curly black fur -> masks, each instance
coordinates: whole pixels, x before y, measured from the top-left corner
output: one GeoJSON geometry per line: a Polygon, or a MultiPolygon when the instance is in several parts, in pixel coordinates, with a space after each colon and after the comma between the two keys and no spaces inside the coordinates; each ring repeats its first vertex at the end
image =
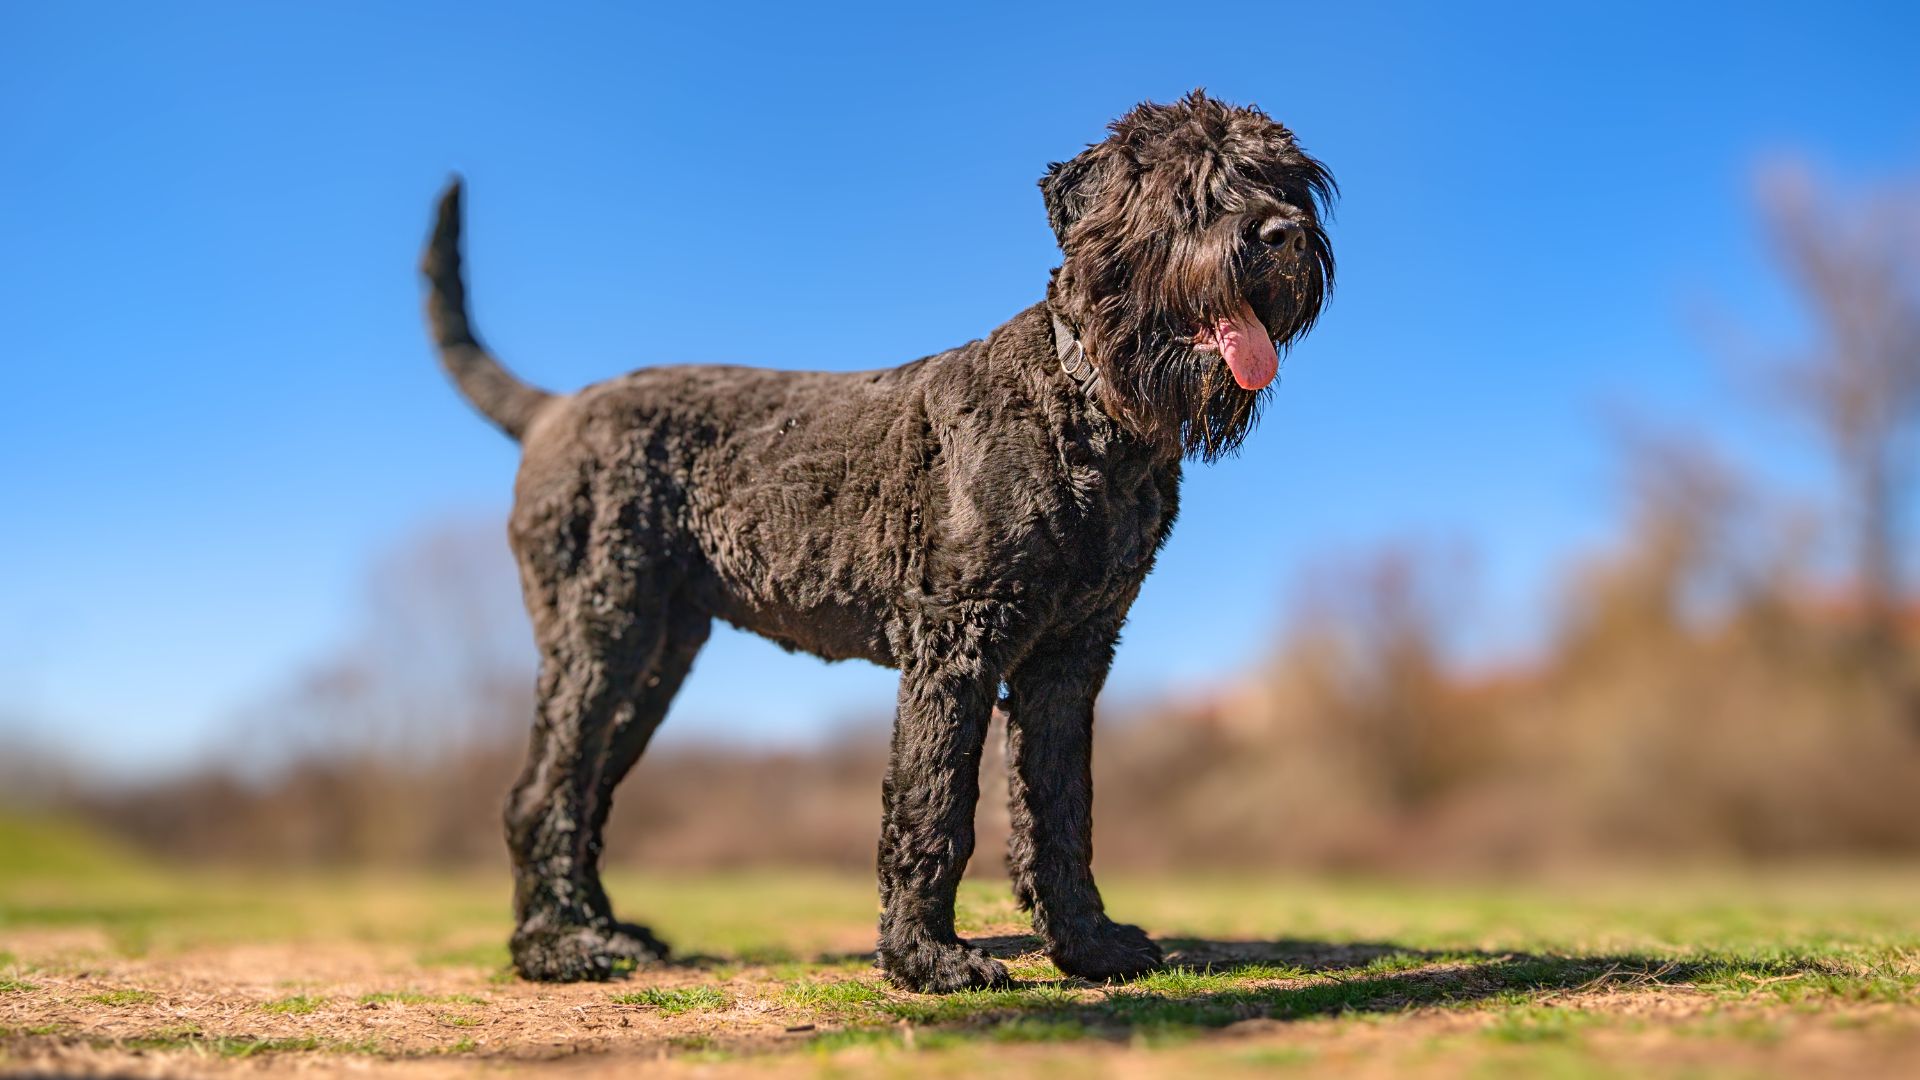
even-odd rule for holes
{"type": "Polygon", "coordinates": [[[1004,984],[1008,972],[955,934],[953,896],[972,849],[980,751],[996,700],[1007,710],[1014,831],[1009,860],[1016,893],[1060,969],[1092,980],[1132,976],[1160,963],[1159,949],[1138,929],[1109,920],[1090,871],[1092,711],[1126,613],[1175,519],[1182,457],[1228,453],[1252,425],[1261,395],[1236,386],[1220,357],[1187,348],[1196,329],[1247,302],[1283,344],[1311,327],[1332,280],[1332,257],[1320,222],[1333,180],[1276,122],[1196,93],[1173,105],[1143,104],[1113,125],[1111,137],[1049,172],[1041,187],[1066,259],[1039,303],[975,342],[892,369],[843,375],[718,367],[649,368],[560,397],[521,384],[482,347],[469,327],[460,267],[460,185],[448,189],[424,262],[429,318],[446,367],[476,407],[525,445],[509,531],[542,659],[530,755],[505,812],[515,878],[514,964],[529,979],[590,980],[667,953],[648,929],[616,920],[598,878],[600,838],[615,787],[637,761],[717,618],[827,659],[859,657],[900,670],[901,680],[879,848],[881,966],[898,985],[931,992],[1004,984]],[[1101,378],[1085,385],[1061,369],[1054,321],[1072,329],[1101,378]],[[1261,238],[1261,226],[1280,221],[1307,239],[1278,250],[1261,238]]]}

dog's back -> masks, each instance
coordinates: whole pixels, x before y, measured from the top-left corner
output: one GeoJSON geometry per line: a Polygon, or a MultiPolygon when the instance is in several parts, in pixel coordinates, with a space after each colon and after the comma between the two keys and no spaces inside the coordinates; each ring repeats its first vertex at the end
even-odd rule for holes
{"type": "Polygon", "coordinates": [[[783,644],[829,659],[862,658],[891,667],[895,661],[886,626],[924,567],[908,553],[925,551],[913,530],[944,512],[927,513],[933,495],[924,409],[929,365],[967,361],[958,351],[903,368],[867,373],[792,372],[725,366],[676,366],[644,369],[551,401],[527,431],[512,523],[515,550],[541,574],[561,572],[554,540],[586,529],[617,545],[637,573],[655,565],[670,576],[681,601],[783,644]]]}

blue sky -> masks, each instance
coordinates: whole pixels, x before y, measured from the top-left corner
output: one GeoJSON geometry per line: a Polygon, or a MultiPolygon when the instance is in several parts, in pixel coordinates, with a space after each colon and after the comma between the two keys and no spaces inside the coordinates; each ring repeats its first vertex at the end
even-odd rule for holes
{"type": "MultiPolygon", "coordinates": [[[[488,341],[528,378],[562,390],[644,364],[706,361],[849,370],[895,363],[978,336],[1040,296],[1055,253],[1033,181],[1139,99],[1168,99],[1194,86],[1268,109],[1334,168],[1345,193],[1333,231],[1342,281],[1318,332],[1290,356],[1263,426],[1239,460],[1190,472],[1180,528],[1136,609],[1112,686],[1135,694],[1193,684],[1242,668],[1271,643],[1291,584],[1330,557],[1408,536],[1468,546],[1486,598],[1473,619],[1500,648],[1526,640],[1556,566],[1602,540],[1616,510],[1605,416],[1619,404],[1726,436],[1784,474],[1799,467],[1780,433],[1741,421],[1687,311],[1707,297],[1765,332],[1794,332],[1752,229],[1751,170],[1771,155],[1802,153],[1843,184],[1868,183],[1920,165],[1920,9],[1901,4],[1181,5],[842,11],[587,4],[59,4],[0,7],[0,355],[7,381],[0,458],[0,730],[95,752],[116,770],[160,769],[191,759],[230,718],[351,629],[369,560],[430,520],[503,512],[516,454],[444,386],[420,329],[414,263],[433,194],[452,169],[468,175],[475,314],[488,341]]],[[[788,657],[759,642],[724,636],[704,655],[671,728],[706,736],[799,737],[891,701],[886,672],[788,657]]]]}

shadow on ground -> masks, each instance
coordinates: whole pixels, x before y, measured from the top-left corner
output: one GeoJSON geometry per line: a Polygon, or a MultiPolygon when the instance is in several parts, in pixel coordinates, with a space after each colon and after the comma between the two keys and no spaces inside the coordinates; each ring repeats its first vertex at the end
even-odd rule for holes
{"type": "MultiPolygon", "coordinates": [[[[1458,957],[1466,954],[1441,954],[1384,943],[1362,942],[1330,943],[1297,939],[1241,940],[1158,937],[1170,967],[1221,970],[1252,965],[1296,970],[1310,975],[1367,966],[1394,957],[1425,961],[1444,955],[1458,957]]],[[[1043,942],[1035,935],[1018,934],[970,938],[973,943],[998,958],[1011,958],[1041,952],[1043,942]]]]}
{"type": "MultiPolygon", "coordinates": [[[[1425,1007],[1518,1006],[1542,1003],[1571,992],[1738,985],[1827,972],[1818,960],[1711,955],[1679,961],[1640,954],[1584,955],[1419,950],[1385,942],[1329,942],[1294,939],[1231,940],[1161,937],[1170,969],[1115,988],[1097,1001],[1077,992],[1090,986],[1076,981],[1023,982],[1008,990],[894,997],[875,1009],[890,1026],[854,1026],[820,1036],[821,1041],[899,1041],[899,1021],[928,1026],[916,1035],[923,1046],[930,1036],[999,1041],[1046,1041],[1087,1038],[1117,1041],[1199,1034],[1249,1021],[1291,1022],[1359,1014],[1385,1014],[1425,1007]]],[[[993,956],[1009,959],[1035,954],[1041,943],[1030,935],[1005,935],[970,939],[993,956]]],[[[858,961],[860,953],[822,959],[840,964],[858,961]]]]}

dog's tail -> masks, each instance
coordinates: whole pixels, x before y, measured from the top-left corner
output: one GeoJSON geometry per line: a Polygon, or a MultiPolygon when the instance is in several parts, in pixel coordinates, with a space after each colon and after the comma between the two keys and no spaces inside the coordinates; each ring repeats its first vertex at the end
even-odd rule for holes
{"type": "Polygon", "coordinates": [[[462,270],[461,239],[463,182],[456,176],[441,197],[436,225],[420,264],[429,286],[425,312],[444,367],[468,401],[510,437],[520,440],[542,406],[553,396],[516,378],[479,342],[470,325],[462,270]]]}

